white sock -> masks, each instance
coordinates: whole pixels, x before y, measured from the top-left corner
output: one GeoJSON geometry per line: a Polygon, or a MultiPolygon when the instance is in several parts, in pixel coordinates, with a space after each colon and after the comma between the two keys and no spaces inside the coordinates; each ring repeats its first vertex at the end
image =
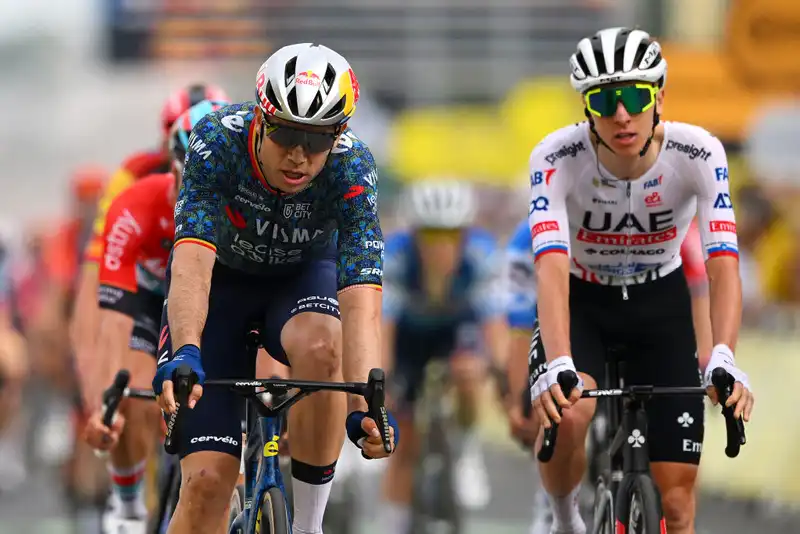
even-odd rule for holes
{"type": "Polygon", "coordinates": [[[292,477],[292,489],[294,504],[293,533],[298,534],[322,534],[322,523],[325,510],[329,497],[332,485],[332,480],[320,485],[310,484],[292,477]]]}
{"type": "Polygon", "coordinates": [[[411,514],[410,506],[402,504],[393,503],[384,501],[381,505],[379,521],[384,525],[383,532],[386,534],[408,534],[410,526],[411,514]]]}
{"type": "Polygon", "coordinates": [[[111,478],[113,491],[117,499],[122,516],[126,518],[142,518],[147,516],[147,510],[144,498],[144,477],[146,465],[146,460],[144,460],[132,467],[122,469],[116,468],[109,463],[108,468],[111,478]]]}
{"type": "Polygon", "coordinates": [[[580,514],[578,498],[580,491],[580,484],[566,496],[562,497],[555,497],[549,494],[547,495],[553,515],[553,532],[561,534],[586,534],[586,527],[580,514]]]}

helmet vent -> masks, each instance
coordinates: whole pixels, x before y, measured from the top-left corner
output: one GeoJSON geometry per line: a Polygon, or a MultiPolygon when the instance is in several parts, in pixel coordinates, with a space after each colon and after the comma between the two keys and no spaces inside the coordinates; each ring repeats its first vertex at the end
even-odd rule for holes
{"type": "Polygon", "coordinates": [[[297,99],[296,88],[293,87],[289,92],[287,96],[287,101],[289,108],[289,112],[294,116],[300,116],[298,108],[297,99]]]}
{"type": "Polygon", "coordinates": [[[336,72],[332,65],[329,63],[326,70],[322,83],[322,87],[326,94],[329,92],[336,78],[336,72]]]}
{"type": "Polygon", "coordinates": [[[310,118],[314,116],[318,112],[322,105],[323,101],[322,97],[319,91],[318,91],[308,110],[306,114],[306,118],[310,118]]]}
{"type": "Polygon", "coordinates": [[[271,82],[267,82],[266,93],[267,98],[272,105],[280,112],[284,111],[273,89],[271,82]]]}
{"type": "Polygon", "coordinates": [[[327,119],[333,117],[338,114],[341,113],[344,108],[346,100],[346,97],[342,97],[337,103],[337,104],[330,109],[323,117],[323,119],[327,119]]]}
{"type": "Polygon", "coordinates": [[[295,76],[296,68],[297,57],[296,56],[287,61],[285,66],[284,77],[284,84],[287,86],[292,82],[295,76]]]}

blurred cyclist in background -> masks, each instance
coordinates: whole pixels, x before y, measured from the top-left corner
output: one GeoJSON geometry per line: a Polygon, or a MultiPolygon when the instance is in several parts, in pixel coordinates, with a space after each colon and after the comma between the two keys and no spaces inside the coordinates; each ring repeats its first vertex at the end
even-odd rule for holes
{"type": "Polygon", "coordinates": [[[15,258],[15,248],[11,240],[14,232],[0,231],[0,457],[3,461],[0,465],[0,491],[9,491],[25,480],[26,474],[22,442],[14,432],[22,398],[22,389],[29,366],[25,351],[25,342],[13,323],[13,273],[15,258]]]}
{"type": "MultiPolygon", "coordinates": [[[[207,114],[230,103],[206,101],[196,104],[176,120],[169,134],[172,168],[172,173],[153,174],[138,181],[120,194],[112,203],[106,215],[104,246],[99,272],[99,329],[96,348],[101,358],[97,359],[87,394],[89,399],[100,399],[103,391],[113,380],[117,371],[122,368],[130,370],[130,387],[147,388],[155,373],[160,320],[164,296],[163,286],[167,262],[174,239],[174,208],[192,127],[207,114]]],[[[86,428],[86,439],[95,449],[111,451],[109,466],[114,491],[109,509],[103,521],[105,533],[145,533],[147,517],[143,488],[146,461],[155,450],[161,430],[161,413],[156,403],[127,399],[120,405],[119,415],[111,430],[102,423],[102,409],[95,408],[86,428]]]]}
{"type": "Polygon", "coordinates": [[[407,192],[402,214],[410,221],[410,230],[396,232],[386,239],[384,285],[384,367],[398,386],[398,421],[407,441],[391,459],[384,481],[384,494],[387,501],[385,518],[388,534],[406,534],[409,527],[414,469],[419,459],[412,417],[412,408],[419,391],[427,363],[435,358],[450,358],[452,378],[458,397],[458,422],[465,434],[458,442],[463,444],[463,452],[457,464],[456,492],[460,505],[473,509],[485,506],[490,500],[489,482],[475,429],[484,391],[487,352],[496,365],[505,359],[507,333],[503,312],[503,302],[497,286],[497,245],[493,235],[474,226],[477,199],[470,185],[453,181],[432,181],[412,185],[407,192]]]}
{"type": "MultiPolygon", "coordinates": [[[[505,403],[513,436],[526,447],[532,448],[540,428],[528,418],[531,401],[529,385],[529,355],[531,339],[537,314],[537,297],[531,234],[528,221],[524,220],[518,226],[509,240],[505,250],[503,277],[507,302],[507,318],[510,329],[509,350],[507,371],[509,386],[509,394],[505,403]]],[[[692,298],[692,312],[695,334],[697,341],[699,370],[705,368],[711,355],[712,347],[710,305],[706,272],[700,235],[696,220],[691,225],[680,249],[683,268],[692,298]]],[[[533,500],[533,522],[529,534],[550,534],[552,526],[552,515],[546,493],[538,487],[533,500]]],[[[593,462],[590,458],[587,480],[591,484],[594,479],[592,468],[593,462]]],[[[588,454],[603,452],[590,449],[588,454]]],[[[603,415],[598,411],[595,418],[599,418],[603,415]]]]}
{"type": "MultiPolygon", "coordinates": [[[[161,126],[162,136],[159,149],[141,151],[129,157],[113,175],[98,205],[91,239],[83,259],[70,330],[72,345],[77,359],[80,379],[82,386],[91,375],[95,359],[95,337],[97,332],[98,318],[97,292],[98,288],[98,266],[103,246],[103,237],[106,215],[112,201],[124,190],[137,180],[153,173],[170,172],[170,162],[168,134],[175,120],[184,112],[194,105],[204,100],[229,100],[225,92],[216,86],[203,84],[194,84],[176,91],[168,99],[161,110],[161,126]]],[[[97,405],[98,399],[87,399],[84,393],[83,403],[88,406],[97,405]]]]}

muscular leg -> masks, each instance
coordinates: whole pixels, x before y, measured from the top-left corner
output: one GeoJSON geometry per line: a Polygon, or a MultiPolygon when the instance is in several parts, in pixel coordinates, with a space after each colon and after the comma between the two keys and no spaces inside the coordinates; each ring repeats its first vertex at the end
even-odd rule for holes
{"type": "Polygon", "coordinates": [[[694,524],[696,512],[696,501],[695,484],[698,470],[698,466],[692,464],[669,462],[652,462],[651,467],[652,475],[661,493],[662,505],[667,525],[668,533],[673,534],[695,534],[694,524]]]}
{"type": "Polygon", "coordinates": [[[221,524],[239,473],[239,459],[229,454],[212,451],[200,451],[187,455],[181,462],[182,478],[179,502],[168,528],[167,534],[216,534],[220,532],[221,524]]]}
{"type": "MultiPolygon", "coordinates": [[[[152,454],[157,436],[161,429],[161,414],[157,405],[150,401],[125,399],[119,409],[127,421],[118,445],[110,454],[110,467],[113,488],[122,506],[123,517],[142,518],[147,514],[143,493],[143,482],[147,458],[152,454]]],[[[148,388],[155,373],[156,363],[153,357],[146,352],[131,350],[126,356],[122,366],[131,372],[130,386],[136,388],[148,388]]]]}
{"type": "MultiPolygon", "coordinates": [[[[297,534],[320,534],[325,507],[327,503],[336,463],[344,440],[347,403],[346,394],[338,392],[319,392],[302,400],[290,409],[288,416],[291,439],[292,472],[295,509],[293,528],[297,534]]],[[[325,381],[342,381],[342,355],[341,326],[338,318],[320,313],[304,312],[294,316],[285,324],[281,334],[281,343],[289,361],[293,379],[325,381]]]]}
{"type": "MultiPolygon", "coordinates": [[[[562,420],[559,427],[557,444],[552,459],[547,463],[539,463],[539,471],[543,486],[549,497],[554,516],[554,527],[557,532],[581,534],[585,533],[585,526],[576,523],[575,517],[577,510],[575,499],[580,487],[587,465],[585,441],[588,429],[595,410],[596,400],[583,399],[568,409],[563,411],[562,420]]],[[[586,389],[596,388],[596,380],[585,374],[581,373],[586,389]]],[[[543,432],[540,432],[536,446],[537,451],[541,445],[543,432]]]]}

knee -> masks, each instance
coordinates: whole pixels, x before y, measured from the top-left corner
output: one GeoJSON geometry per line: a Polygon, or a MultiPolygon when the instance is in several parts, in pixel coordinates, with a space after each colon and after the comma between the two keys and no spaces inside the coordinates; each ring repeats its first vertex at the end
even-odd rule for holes
{"type": "Polygon", "coordinates": [[[309,328],[302,331],[303,335],[297,336],[292,336],[284,346],[290,361],[295,377],[308,379],[325,380],[335,379],[341,375],[341,344],[335,332],[328,328],[309,328]]]}
{"type": "Polygon", "coordinates": [[[191,516],[201,518],[204,514],[213,515],[213,510],[222,510],[226,505],[234,485],[231,482],[231,477],[226,475],[220,467],[210,464],[205,467],[197,469],[186,470],[183,474],[180,496],[180,503],[190,508],[191,516]]]}
{"type": "Polygon", "coordinates": [[[695,512],[695,493],[693,485],[681,485],[668,488],[662,492],[662,507],[669,530],[680,530],[687,529],[693,524],[695,512]]]}

